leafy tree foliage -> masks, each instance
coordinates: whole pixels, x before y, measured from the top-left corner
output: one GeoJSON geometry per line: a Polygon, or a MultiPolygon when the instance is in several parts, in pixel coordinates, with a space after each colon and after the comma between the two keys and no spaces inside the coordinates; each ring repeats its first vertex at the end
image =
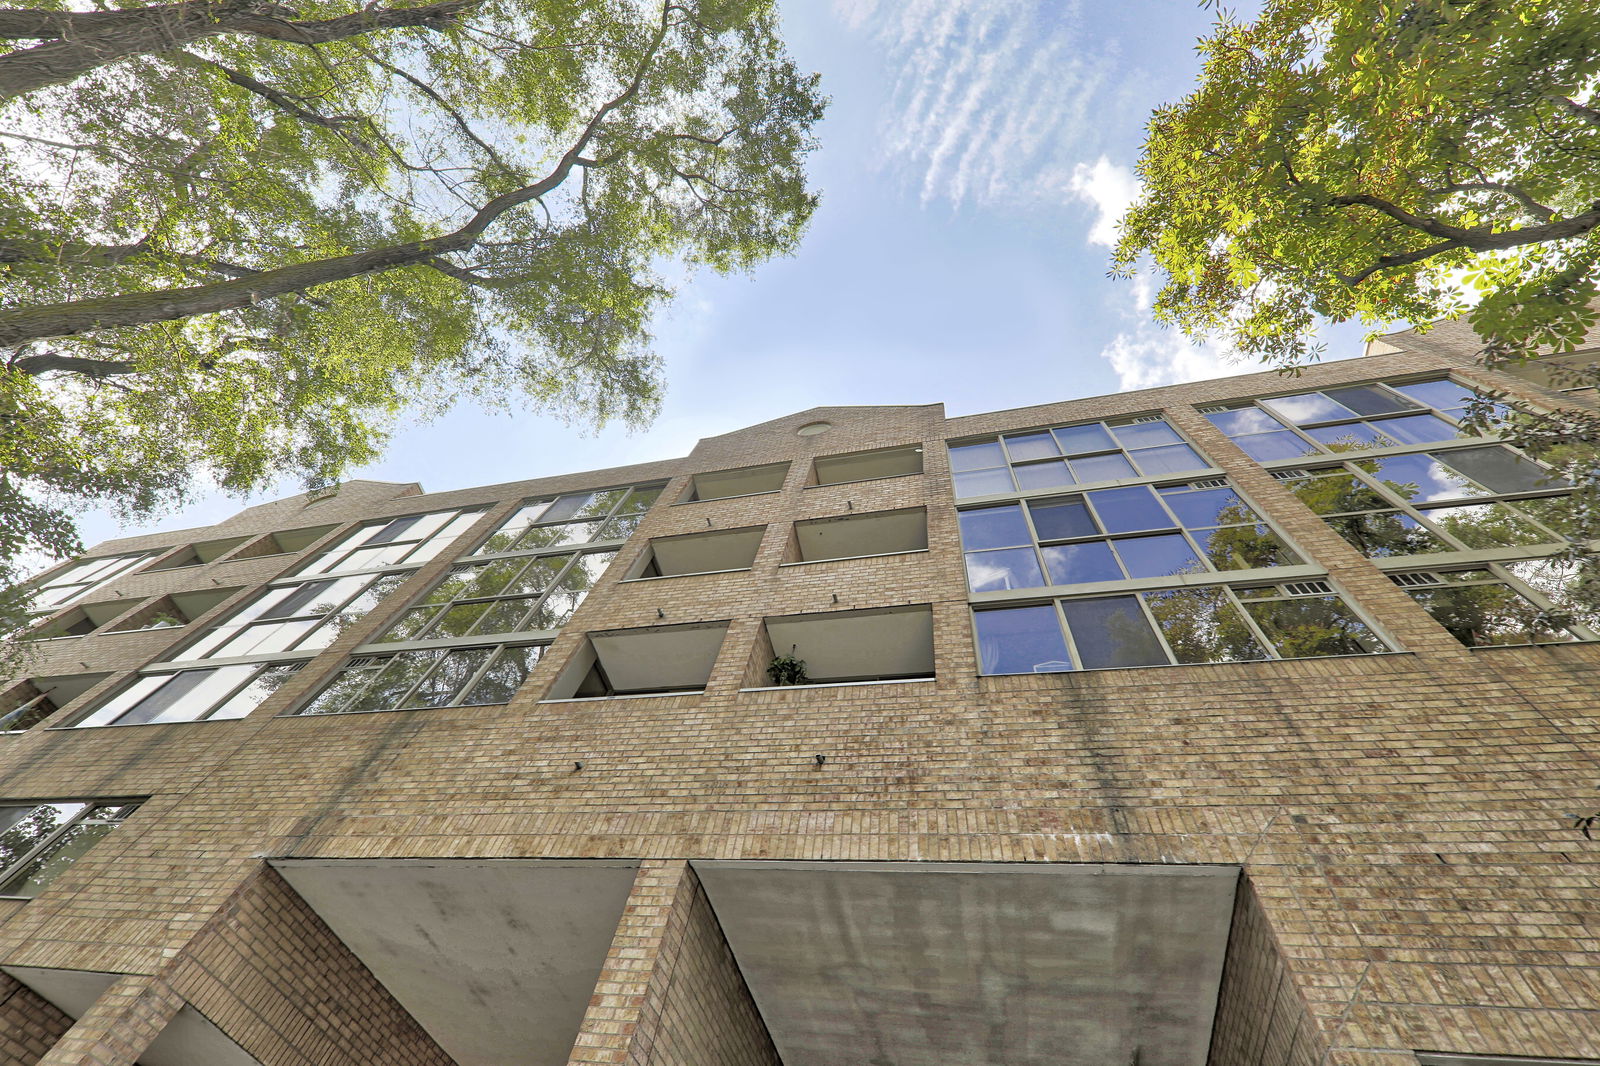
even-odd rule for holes
{"type": "MultiPolygon", "coordinates": [[[[1139,170],[1144,192],[1123,221],[1113,272],[1131,275],[1148,256],[1163,280],[1153,313],[1193,337],[1222,336],[1240,352],[1292,373],[1321,352],[1311,339],[1317,319],[1385,326],[1462,317],[1483,340],[1482,359],[1491,368],[1592,343],[1600,311],[1600,31],[1591,5],[1574,0],[1269,0],[1253,22],[1222,16],[1213,35],[1200,44],[1204,70],[1194,93],[1153,113],[1139,170]]],[[[1493,395],[1473,411],[1477,422],[1550,462],[1575,485],[1569,561],[1577,562],[1585,599],[1600,606],[1600,570],[1587,544],[1600,534],[1600,417],[1579,411],[1518,411],[1497,423],[1493,395]]],[[[1600,384],[1600,365],[1552,369],[1562,385],[1600,384]]],[[[1366,531],[1380,541],[1413,535],[1394,524],[1366,531]]]]}
{"type": "Polygon", "coordinates": [[[660,402],[659,364],[648,348],[650,318],[670,293],[660,274],[672,262],[731,272],[793,249],[815,204],[801,169],[822,104],[815,82],[787,59],[768,0],[447,0],[435,4],[397,0],[196,0],[85,12],[51,0],[42,8],[0,10],[0,179],[0,483],[0,588],[15,584],[14,562],[26,549],[59,556],[75,548],[72,508],[108,502],[135,516],[180,501],[199,477],[242,492],[288,474],[317,486],[376,456],[399,411],[435,412],[462,395],[491,406],[546,411],[586,424],[646,422],[660,402]]]}

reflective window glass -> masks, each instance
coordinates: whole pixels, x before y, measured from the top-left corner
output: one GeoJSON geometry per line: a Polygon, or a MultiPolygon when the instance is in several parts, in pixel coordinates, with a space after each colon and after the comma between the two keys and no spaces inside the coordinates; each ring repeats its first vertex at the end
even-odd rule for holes
{"type": "Polygon", "coordinates": [[[1157,446],[1183,443],[1181,437],[1164,421],[1152,421],[1114,427],[1113,434],[1124,449],[1152,448],[1157,446]]]}
{"type": "Polygon", "coordinates": [[[1171,528],[1176,524],[1149,486],[1142,485],[1094,491],[1086,494],[1105,529],[1110,532],[1127,532],[1171,528]]]}
{"type": "Polygon", "coordinates": [[[1045,584],[1034,549],[1030,547],[967,553],[965,561],[971,592],[980,592],[1039,587],[1045,584]]]}
{"type": "Polygon", "coordinates": [[[1097,540],[1064,545],[1045,546],[1041,550],[1050,579],[1051,584],[1061,585],[1120,580],[1125,576],[1106,541],[1097,540]]]}
{"type": "Polygon", "coordinates": [[[1005,447],[1013,462],[1023,460],[1048,458],[1061,454],[1053,436],[1048,432],[1034,433],[1004,437],[1005,447]]]}
{"type": "Polygon", "coordinates": [[[1221,589],[1172,589],[1140,594],[1178,663],[1185,664],[1257,660],[1269,657],[1239,611],[1221,589]]]}
{"type": "Polygon", "coordinates": [[[1422,414],[1384,419],[1380,424],[1384,434],[1404,444],[1422,444],[1454,439],[1460,434],[1456,427],[1431,414],[1422,414]]]}
{"type": "Polygon", "coordinates": [[[956,496],[964,498],[1012,492],[1015,488],[1010,470],[1005,468],[958,473],[954,474],[954,487],[956,496]]]}
{"type": "Polygon", "coordinates": [[[1094,536],[1101,532],[1082,497],[1074,496],[1062,498],[1030,501],[1028,505],[1034,528],[1040,540],[1055,540],[1094,536]]]}
{"type": "Polygon", "coordinates": [[[1180,533],[1117,539],[1111,542],[1130,578],[1146,578],[1198,573],[1207,570],[1187,540],[1180,533]]]}
{"type": "Polygon", "coordinates": [[[1110,454],[1087,456],[1071,459],[1070,465],[1074,475],[1079,482],[1091,482],[1126,479],[1137,476],[1129,460],[1119,452],[1110,454]]]}
{"type": "MultiPolygon", "coordinates": [[[[1335,425],[1309,428],[1305,430],[1306,434],[1326,446],[1331,451],[1352,451],[1378,447],[1393,447],[1397,442],[1381,433],[1369,423],[1345,423],[1335,425]]],[[[1380,426],[1387,423],[1376,423],[1380,426]]]]}
{"type": "Polygon", "coordinates": [[[1061,606],[1083,669],[1120,668],[1168,664],[1167,655],[1140,607],[1137,596],[1126,596],[1062,601],[1061,606]]]}
{"type": "Polygon", "coordinates": [[[1291,459],[1318,453],[1318,448],[1288,431],[1243,435],[1235,439],[1235,443],[1250,457],[1260,462],[1291,459]]]}
{"type": "Polygon", "coordinates": [[[1018,488],[1025,492],[1034,490],[1065,487],[1076,483],[1065,460],[1055,460],[1039,463],[1032,463],[1016,466],[1013,470],[1018,488]]]}
{"type": "Polygon", "coordinates": [[[1226,435],[1233,436],[1281,431],[1283,427],[1281,423],[1266,412],[1252,406],[1233,410],[1208,413],[1204,416],[1226,435]]]}
{"type": "Polygon", "coordinates": [[[1073,667],[1053,604],[1003,609],[977,611],[974,615],[981,674],[1007,674],[1066,671],[1073,667]]]}
{"type": "Polygon", "coordinates": [[[1434,585],[1421,587],[1408,584],[1405,589],[1434,619],[1465,646],[1486,646],[1571,641],[1574,634],[1554,623],[1549,613],[1503,582],[1496,581],[1486,569],[1439,575],[1434,585]]]}
{"type": "Polygon", "coordinates": [[[1361,415],[1378,415],[1418,409],[1418,405],[1413,401],[1376,385],[1358,385],[1323,390],[1324,394],[1361,415]]]}
{"type": "Polygon", "coordinates": [[[1313,392],[1298,395],[1259,400],[1262,406],[1296,425],[1355,417],[1354,411],[1320,393],[1313,392]]]}
{"type": "Polygon", "coordinates": [[[1394,385],[1394,389],[1427,405],[1442,410],[1463,406],[1475,396],[1474,392],[1466,386],[1445,380],[1394,385]]]}
{"type": "Polygon", "coordinates": [[[1412,518],[1397,511],[1391,511],[1327,518],[1329,525],[1368,558],[1382,558],[1450,551],[1454,549],[1412,518]]]}
{"type": "Polygon", "coordinates": [[[1289,658],[1368,653],[1387,649],[1364,622],[1336,595],[1273,600],[1247,600],[1244,605],[1280,657],[1289,658]]]}
{"type": "Polygon", "coordinates": [[[1529,521],[1510,505],[1496,502],[1419,508],[1423,517],[1434,523],[1448,535],[1460,541],[1468,547],[1477,549],[1550,543],[1559,539],[1529,521]]]}
{"type": "Polygon", "coordinates": [[[1466,478],[1445,466],[1434,457],[1426,454],[1410,454],[1378,458],[1364,461],[1361,467],[1370,471],[1389,488],[1405,500],[1418,503],[1465,498],[1483,494],[1481,490],[1466,478]]]}
{"type": "Polygon", "coordinates": [[[949,446],[949,452],[952,471],[968,471],[1005,466],[1007,459],[999,442],[985,442],[974,444],[949,446]]]}
{"type": "Polygon", "coordinates": [[[1170,473],[1184,473],[1208,468],[1208,464],[1189,446],[1181,444],[1133,451],[1133,458],[1146,476],[1157,476],[1170,473]]]}
{"type": "Polygon", "coordinates": [[[1097,451],[1115,450],[1118,446],[1104,426],[1097,422],[1084,425],[1059,427],[1052,431],[1063,453],[1067,455],[1079,455],[1097,451]]]}
{"type": "Polygon", "coordinates": [[[1190,488],[1186,486],[1174,486],[1157,490],[1166,504],[1186,527],[1203,527],[1257,522],[1258,516],[1232,488],[1190,488]]]}
{"type": "Polygon", "coordinates": [[[1567,481],[1551,474],[1537,464],[1502,446],[1493,446],[1455,449],[1436,453],[1434,457],[1483,486],[1496,493],[1514,493],[1569,486],[1567,481]]]}
{"type": "Polygon", "coordinates": [[[1012,504],[966,510],[959,513],[960,534],[963,546],[969,550],[1031,544],[1032,538],[1019,505],[1012,504]]]}
{"type": "Polygon", "coordinates": [[[1256,568],[1298,564],[1300,560],[1281,540],[1264,525],[1248,525],[1209,530],[1191,530],[1190,534],[1213,569],[1224,570],[1256,568]]]}

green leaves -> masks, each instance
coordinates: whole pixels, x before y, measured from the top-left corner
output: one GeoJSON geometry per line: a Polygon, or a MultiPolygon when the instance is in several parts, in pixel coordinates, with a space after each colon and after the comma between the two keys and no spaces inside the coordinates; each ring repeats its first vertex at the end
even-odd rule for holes
{"type": "MultiPolygon", "coordinates": [[[[399,412],[443,410],[458,396],[557,415],[585,425],[647,422],[660,400],[660,362],[648,351],[650,318],[670,294],[655,271],[667,259],[737,271],[793,249],[816,203],[802,170],[823,105],[815,81],[789,62],[768,3],[740,0],[654,7],[616,0],[455,0],[441,4],[315,0],[295,7],[291,34],[275,4],[190,0],[165,14],[166,43],[140,43],[154,8],[72,14],[72,32],[119,43],[92,62],[0,106],[0,231],[0,460],[20,492],[126,505],[135,513],[178,503],[198,480],[245,492],[286,475],[320,486],[376,456],[399,412]]],[[[0,90],[8,61],[38,41],[19,40],[0,60],[0,90]]]]}

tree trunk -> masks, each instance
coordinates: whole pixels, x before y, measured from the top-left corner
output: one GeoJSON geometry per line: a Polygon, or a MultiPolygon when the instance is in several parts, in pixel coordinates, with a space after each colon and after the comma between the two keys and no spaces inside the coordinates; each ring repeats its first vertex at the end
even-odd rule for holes
{"type": "Polygon", "coordinates": [[[15,348],[35,341],[82,334],[90,331],[149,324],[239,308],[316,286],[420,263],[438,255],[472,247],[478,235],[459,231],[436,239],[388,246],[358,253],[265,270],[246,278],[184,288],[116,295],[0,312],[0,349],[15,348]]]}
{"type": "Polygon", "coordinates": [[[179,3],[116,12],[63,13],[17,9],[0,9],[0,38],[25,39],[49,38],[43,43],[0,56],[0,102],[50,85],[66,83],[99,66],[133,55],[166,52],[210,36],[239,33],[302,45],[326,43],[384,29],[409,27],[440,28],[479,0],[452,0],[410,8],[364,10],[327,20],[296,23],[271,12],[277,10],[257,0],[185,0],[179,3]]]}

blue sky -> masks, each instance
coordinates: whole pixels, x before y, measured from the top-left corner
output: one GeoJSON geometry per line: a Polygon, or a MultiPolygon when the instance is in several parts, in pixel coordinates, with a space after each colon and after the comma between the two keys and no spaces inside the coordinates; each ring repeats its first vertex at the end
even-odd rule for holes
{"type": "MultiPolygon", "coordinates": [[[[1184,94],[1198,74],[1194,40],[1210,28],[1213,13],[1185,0],[1133,0],[1113,4],[1027,0],[787,0],[784,18],[791,49],[802,68],[818,70],[832,100],[811,172],[823,201],[799,253],[742,277],[691,277],[656,329],[656,348],[665,359],[668,392],[661,416],[650,430],[581,436],[553,419],[486,414],[468,404],[430,423],[402,425],[384,461],[355,472],[353,477],[420,482],[429,492],[683,455],[699,438],[817,405],[945,403],[951,415],[985,411],[1258,369],[1234,365],[1215,347],[1198,348],[1148,320],[1149,286],[1105,277],[1112,221],[1136,190],[1131,171],[1150,108],[1184,94]]],[[[208,495],[177,514],[127,530],[103,512],[84,516],[84,542],[217,522],[246,504],[298,491],[289,483],[248,501],[208,495]]],[[[1327,335],[1331,355],[1359,355],[1359,333],[1344,329],[1327,335]]]]}

